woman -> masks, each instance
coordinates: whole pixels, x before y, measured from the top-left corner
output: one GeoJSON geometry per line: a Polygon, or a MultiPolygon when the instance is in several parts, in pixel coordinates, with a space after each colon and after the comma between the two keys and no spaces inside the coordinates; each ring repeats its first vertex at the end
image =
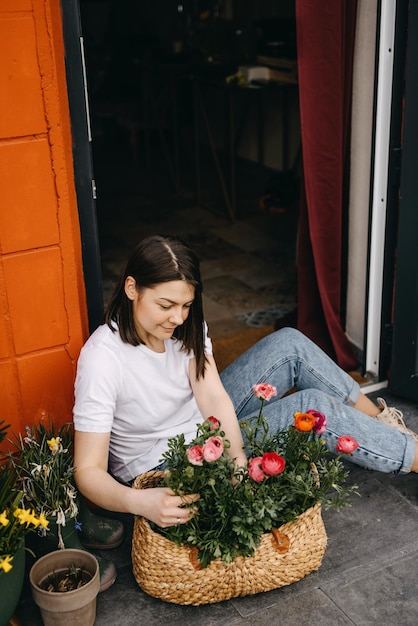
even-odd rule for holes
{"type": "Polygon", "coordinates": [[[202,309],[202,288],[197,257],[185,244],[174,237],[152,236],[142,241],[131,256],[106,313],[105,323],[94,332],[83,348],[79,359],[75,390],[76,399],[74,408],[76,481],[79,489],[87,498],[104,509],[141,515],[163,527],[186,523],[193,514],[193,507],[183,508],[182,503],[198,501],[198,493],[182,499],[166,488],[135,490],[129,486],[137,475],[158,466],[169,438],[181,432],[191,440],[196,433],[196,424],[213,415],[219,419],[231,445],[229,452],[239,466],[246,463],[239,420],[256,413],[260,405],[252,390],[254,383],[266,382],[276,386],[278,394],[263,410],[271,429],[283,429],[293,422],[293,412],[315,409],[325,413],[327,420],[326,443],[334,451],[337,438],[345,433],[352,436],[360,443],[350,460],[360,465],[384,472],[405,473],[418,470],[417,436],[405,427],[400,412],[387,406],[383,399],[378,407],[360,392],[359,385],[307,338],[294,329],[283,329],[264,338],[232,364],[219,376],[213,356],[202,309]],[[293,386],[299,391],[282,397],[293,386]]]}

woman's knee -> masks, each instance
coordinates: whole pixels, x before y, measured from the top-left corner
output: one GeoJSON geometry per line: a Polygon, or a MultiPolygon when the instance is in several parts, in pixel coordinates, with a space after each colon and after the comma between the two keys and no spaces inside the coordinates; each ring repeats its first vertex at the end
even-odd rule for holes
{"type": "Polygon", "coordinates": [[[288,350],[291,346],[292,350],[298,346],[302,342],[306,340],[305,335],[298,330],[294,328],[289,327],[285,327],[274,332],[261,339],[258,343],[263,344],[270,347],[273,345],[278,344],[282,350],[285,345],[288,350]]]}
{"type": "Polygon", "coordinates": [[[322,390],[309,388],[307,389],[297,390],[295,393],[295,399],[297,398],[298,403],[300,411],[304,412],[315,409],[315,410],[322,411],[321,407],[328,407],[331,400],[330,396],[322,390]]]}

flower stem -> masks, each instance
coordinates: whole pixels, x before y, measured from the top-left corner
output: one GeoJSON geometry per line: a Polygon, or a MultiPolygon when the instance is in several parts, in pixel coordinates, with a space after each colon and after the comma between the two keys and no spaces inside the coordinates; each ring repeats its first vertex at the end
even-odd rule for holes
{"type": "Polygon", "coordinates": [[[256,424],[254,432],[254,439],[253,443],[255,444],[257,440],[257,435],[258,431],[262,424],[262,411],[264,403],[264,398],[260,398],[260,407],[256,422],[256,424]]]}

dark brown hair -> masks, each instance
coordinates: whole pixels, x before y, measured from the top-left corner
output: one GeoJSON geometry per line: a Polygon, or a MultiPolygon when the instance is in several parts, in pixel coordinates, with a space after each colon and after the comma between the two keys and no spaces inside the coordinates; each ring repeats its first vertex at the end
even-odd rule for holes
{"type": "Polygon", "coordinates": [[[206,360],[204,349],[204,337],[202,297],[202,285],[198,258],[190,248],[178,238],[172,236],[154,235],[143,239],[137,246],[131,255],[121,276],[105,313],[105,322],[113,332],[117,324],[122,341],[136,346],[144,343],[139,336],[136,330],[133,315],[133,303],[127,296],[125,292],[125,281],[128,276],[132,276],[135,280],[137,289],[146,288],[152,288],[161,283],[173,281],[184,280],[195,287],[195,296],[187,318],[183,324],[175,329],[173,337],[181,341],[188,354],[193,350],[196,360],[197,379],[204,376],[206,360]]]}

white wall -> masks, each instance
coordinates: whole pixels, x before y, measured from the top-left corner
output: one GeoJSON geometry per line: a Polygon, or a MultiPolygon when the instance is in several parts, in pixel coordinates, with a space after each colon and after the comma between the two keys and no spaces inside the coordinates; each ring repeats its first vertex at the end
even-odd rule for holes
{"type": "Polygon", "coordinates": [[[351,152],[351,168],[349,214],[349,245],[346,330],[349,338],[355,346],[362,349],[364,336],[365,322],[367,255],[371,163],[373,105],[376,22],[377,0],[358,0],[357,24],[354,65],[351,152]]]}

